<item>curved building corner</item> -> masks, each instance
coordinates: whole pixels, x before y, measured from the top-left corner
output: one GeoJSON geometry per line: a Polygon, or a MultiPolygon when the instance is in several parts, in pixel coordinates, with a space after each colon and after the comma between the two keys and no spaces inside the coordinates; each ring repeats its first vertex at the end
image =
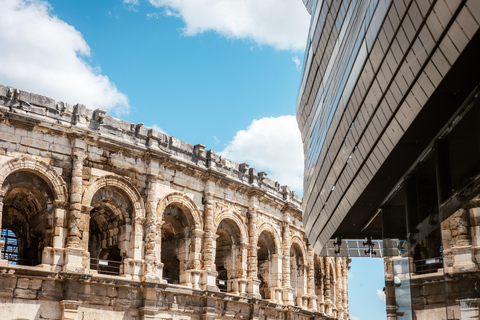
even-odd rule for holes
{"type": "Polygon", "coordinates": [[[301,83],[297,101],[297,119],[302,136],[305,161],[304,200],[304,225],[306,234],[318,253],[325,256],[384,257],[388,319],[462,319],[479,315],[480,295],[474,285],[480,278],[480,220],[477,213],[480,209],[480,133],[478,129],[480,106],[478,99],[480,80],[480,2],[473,0],[462,1],[378,0],[348,1],[303,1],[312,16],[301,83]]]}

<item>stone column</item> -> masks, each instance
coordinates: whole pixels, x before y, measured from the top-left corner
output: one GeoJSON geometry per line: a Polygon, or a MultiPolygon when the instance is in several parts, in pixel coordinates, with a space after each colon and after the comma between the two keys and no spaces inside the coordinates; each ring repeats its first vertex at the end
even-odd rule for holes
{"type": "Polygon", "coordinates": [[[343,280],[342,263],[341,265],[342,259],[340,258],[335,258],[336,272],[337,277],[336,282],[336,288],[335,292],[336,296],[335,302],[336,302],[337,315],[339,319],[343,319],[343,280]]]}
{"type": "Polygon", "coordinates": [[[145,218],[138,212],[134,212],[133,225],[133,229],[128,231],[129,227],[128,219],[126,219],[126,233],[129,246],[128,254],[129,254],[128,258],[123,259],[124,272],[124,276],[131,279],[136,280],[141,280],[145,267],[145,262],[143,258],[144,246],[145,246],[144,237],[144,226],[145,218]],[[127,235],[130,234],[130,237],[127,235]]]}
{"type": "MultiPolygon", "coordinates": [[[[451,273],[471,271],[476,271],[477,267],[472,249],[472,240],[470,232],[469,215],[467,209],[459,209],[448,218],[441,223],[442,239],[443,243],[444,269],[445,273],[451,273]]],[[[469,210],[472,212],[473,208],[469,210]]]]}
{"type": "Polygon", "coordinates": [[[246,262],[248,254],[248,244],[242,242],[236,249],[236,253],[235,257],[236,261],[235,270],[235,278],[227,281],[228,288],[228,292],[242,296],[246,295],[247,289],[247,273],[246,268],[247,264],[246,262]]]}
{"type": "Polygon", "coordinates": [[[54,271],[61,271],[65,263],[64,253],[65,249],[67,233],[68,232],[67,223],[67,213],[68,203],[57,200],[53,201],[53,240],[52,247],[44,247],[42,254],[42,266],[45,270],[54,271]]]}
{"type": "Polygon", "coordinates": [[[72,170],[72,176],[70,192],[70,205],[68,217],[68,233],[67,238],[64,271],[71,272],[84,272],[87,267],[83,262],[84,258],[84,253],[86,253],[85,246],[88,245],[88,239],[82,239],[83,234],[81,229],[82,221],[82,204],[81,204],[83,188],[83,162],[86,158],[86,154],[84,150],[85,146],[85,142],[77,138],[74,143],[72,170]]]}
{"type": "Polygon", "coordinates": [[[73,152],[72,177],[70,195],[70,208],[68,221],[68,225],[67,248],[82,248],[81,242],[82,238],[82,233],[79,227],[81,218],[82,210],[81,204],[83,188],[83,162],[86,157],[85,151],[79,148],[75,148],[73,152]]]}
{"type": "Polygon", "coordinates": [[[248,286],[247,291],[249,296],[252,297],[259,298],[260,294],[259,290],[260,282],[258,279],[257,253],[258,247],[257,220],[258,198],[252,197],[250,201],[249,209],[247,215],[248,219],[249,241],[248,253],[247,262],[247,270],[248,286]]]}
{"type": "Polygon", "coordinates": [[[396,301],[395,287],[394,280],[394,274],[393,259],[390,257],[384,257],[384,264],[385,274],[384,272],[385,280],[385,284],[386,306],[386,310],[387,320],[397,320],[397,316],[396,311],[397,310],[396,301]]]}
{"type": "MultiPolygon", "coordinates": [[[[0,231],[2,227],[3,205],[3,198],[4,194],[0,189],[0,231]]],[[[8,260],[2,259],[0,259],[0,266],[9,264],[8,263],[8,260]]],[[[2,249],[5,244],[3,240],[2,242],[0,239],[0,250],[2,249]]]]}
{"type": "Polygon", "coordinates": [[[314,258],[314,252],[313,248],[311,244],[307,244],[307,251],[308,257],[306,257],[308,269],[307,270],[307,293],[309,297],[309,304],[308,306],[309,310],[317,312],[317,301],[315,293],[315,281],[314,258]]]}
{"type": "Polygon", "coordinates": [[[330,269],[329,258],[325,259],[325,281],[324,285],[325,291],[325,313],[327,314],[331,314],[332,312],[331,289],[331,284],[330,269]]]}
{"type": "Polygon", "coordinates": [[[155,175],[151,174],[148,174],[147,179],[147,196],[145,210],[146,208],[145,233],[145,274],[144,279],[150,281],[162,281],[163,264],[160,260],[160,257],[157,257],[156,252],[161,250],[161,233],[160,231],[160,243],[157,243],[157,221],[156,212],[157,202],[156,191],[157,183],[155,175]],[[157,248],[158,245],[160,248],[157,248]]]}
{"type": "Polygon", "coordinates": [[[470,225],[470,229],[472,248],[472,253],[474,257],[476,262],[476,267],[478,271],[480,259],[480,209],[479,207],[475,207],[470,209],[469,210],[470,225]]]}
{"type": "Polygon", "coordinates": [[[294,295],[293,288],[291,288],[291,268],[290,264],[291,264],[290,254],[291,244],[290,240],[291,236],[289,221],[288,220],[283,223],[283,273],[282,280],[283,294],[283,298],[284,304],[293,305],[294,303],[294,295]]]}
{"type": "Polygon", "coordinates": [[[204,221],[204,246],[203,251],[204,255],[203,259],[204,265],[203,263],[204,270],[210,271],[215,270],[215,253],[214,235],[215,235],[213,223],[213,215],[214,201],[212,196],[206,193],[205,198],[204,221]]]}
{"type": "Polygon", "coordinates": [[[215,187],[215,183],[212,181],[207,181],[204,196],[205,203],[204,210],[204,223],[203,246],[203,261],[202,284],[204,289],[213,290],[218,290],[216,283],[217,273],[215,264],[216,244],[216,231],[214,228],[214,198],[213,198],[215,187]]]}
{"type": "Polygon", "coordinates": [[[343,289],[343,302],[344,318],[347,318],[349,314],[348,303],[348,268],[349,258],[342,258],[343,263],[342,266],[343,289]]]}
{"type": "MultiPolygon", "coordinates": [[[[190,274],[190,282],[194,289],[200,289],[201,277],[202,272],[206,272],[201,270],[201,259],[202,243],[202,239],[204,236],[204,230],[196,229],[191,232],[190,254],[189,258],[188,271],[190,274]]],[[[204,288],[215,289],[216,271],[207,271],[207,281],[205,284],[204,288]],[[211,274],[210,278],[208,278],[208,274],[211,274]]]]}

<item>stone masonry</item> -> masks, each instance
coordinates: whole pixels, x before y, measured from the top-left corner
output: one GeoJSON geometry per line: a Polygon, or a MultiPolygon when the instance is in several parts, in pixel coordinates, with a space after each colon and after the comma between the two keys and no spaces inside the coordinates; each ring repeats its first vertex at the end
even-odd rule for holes
{"type": "Polygon", "coordinates": [[[302,224],[302,199],[286,186],[282,186],[248,165],[234,163],[199,144],[191,145],[144,126],[113,118],[100,109],[90,110],[80,103],[74,106],[35,94],[0,85],[0,219],[2,232],[0,270],[0,319],[60,319],[64,320],[125,319],[349,319],[347,287],[348,259],[317,256],[306,238],[302,224]]]}

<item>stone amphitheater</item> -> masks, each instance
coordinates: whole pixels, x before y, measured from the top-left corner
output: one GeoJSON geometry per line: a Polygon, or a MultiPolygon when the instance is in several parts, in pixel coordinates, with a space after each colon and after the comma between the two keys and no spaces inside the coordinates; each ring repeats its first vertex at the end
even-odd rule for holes
{"type": "Polygon", "coordinates": [[[148,319],[348,319],[347,258],[317,257],[305,236],[302,221],[302,197],[246,164],[234,163],[199,144],[192,145],[144,126],[113,118],[100,109],[90,110],[80,103],[74,106],[39,95],[0,85],[0,215],[1,219],[0,312],[2,319],[67,319],[71,320],[148,319]]]}

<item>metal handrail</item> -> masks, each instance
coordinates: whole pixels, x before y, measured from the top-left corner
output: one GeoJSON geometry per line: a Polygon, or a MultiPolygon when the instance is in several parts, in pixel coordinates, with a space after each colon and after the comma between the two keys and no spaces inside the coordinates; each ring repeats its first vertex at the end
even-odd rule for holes
{"type": "Polygon", "coordinates": [[[99,274],[115,275],[119,275],[121,272],[122,261],[105,260],[105,259],[90,258],[90,269],[98,271],[99,274]]]}
{"type": "Polygon", "coordinates": [[[414,260],[413,262],[416,274],[420,274],[437,272],[437,270],[443,268],[443,256],[438,256],[440,257],[436,257],[428,259],[422,259],[414,260]]]}

